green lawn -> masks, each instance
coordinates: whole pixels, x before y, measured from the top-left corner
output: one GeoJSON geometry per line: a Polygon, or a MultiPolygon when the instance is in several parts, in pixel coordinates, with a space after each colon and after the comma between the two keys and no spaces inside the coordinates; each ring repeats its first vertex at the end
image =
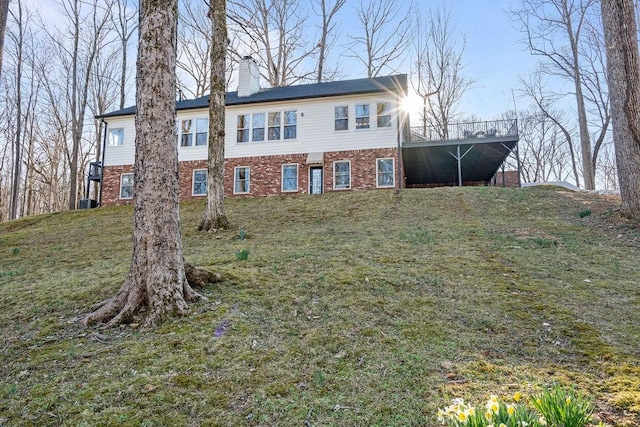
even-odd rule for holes
{"type": "Polygon", "coordinates": [[[563,191],[555,187],[520,189],[473,187],[414,190],[357,192],[326,195],[227,200],[226,213],[237,229],[216,233],[196,232],[205,201],[184,203],[181,208],[185,257],[191,263],[223,274],[224,282],[203,289],[208,301],[193,305],[191,316],[170,321],[151,331],[128,326],[106,331],[83,328],[72,320],[116,292],[128,271],[131,255],[132,208],[120,207],[46,215],[0,224],[0,425],[268,426],[435,426],[435,409],[447,405],[454,396],[477,402],[493,394],[507,397],[519,390],[526,395],[553,381],[575,386],[594,397],[599,418],[608,425],[640,426],[640,224],[621,219],[613,209],[620,203],[616,198],[563,191]],[[239,260],[235,253],[248,248],[248,260],[239,260]]]}

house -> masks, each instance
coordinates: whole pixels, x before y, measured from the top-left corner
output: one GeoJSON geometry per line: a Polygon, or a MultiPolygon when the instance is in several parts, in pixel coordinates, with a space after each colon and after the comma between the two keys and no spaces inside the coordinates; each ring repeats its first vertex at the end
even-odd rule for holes
{"type": "MultiPolygon", "coordinates": [[[[408,120],[401,106],[407,94],[407,75],[402,75],[301,85],[260,90],[258,66],[250,56],[241,61],[238,90],[226,95],[225,146],[225,196],[260,196],[284,194],[318,194],[351,190],[399,188],[402,184],[400,177],[400,157],[403,134],[408,134],[408,120]]],[[[101,176],[101,205],[130,203],[133,195],[133,176],[135,129],[135,106],[100,116],[106,125],[101,176]]],[[[179,179],[181,200],[207,196],[208,95],[199,99],[177,101],[177,141],[179,160],[179,179]]]]}
{"type": "MultiPolygon", "coordinates": [[[[251,57],[245,57],[240,63],[238,91],[226,93],[225,146],[225,197],[289,194],[314,194],[371,189],[389,189],[451,185],[506,185],[499,172],[508,156],[513,155],[519,167],[517,144],[519,137],[516,119],[448,124],[443,128],[426,125],[410,127],[408,115],[402,107],[407,97],[407,75],[401,75],[261,89],[257,64],[251,57]]],[[[86,198],[81,201],[81,207],[131,203],[133,195],[133,176],[135,129],[135,106],[98,116],[105,122],[103,160],[90,164],[88,180],[101,183],[99,201],[88,199],[88,184],[86,198]]],[[[208,96],[176,102],[180,195],[182,200],[205,197],[207,192],[208,96]]],[[[519,171],[515,171],[512,182],[519,186],[519,171]]]]}

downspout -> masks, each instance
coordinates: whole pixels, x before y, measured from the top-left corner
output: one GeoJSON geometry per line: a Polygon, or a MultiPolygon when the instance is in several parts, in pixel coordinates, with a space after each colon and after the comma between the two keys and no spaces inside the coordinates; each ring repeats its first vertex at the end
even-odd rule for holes
{"type": "Polygon", "coordinates": [[[104,163],[106,147],[107,135],[107,130],[108,124],[101,116],[101,120],[104,125],[104,130],[103,143],[100,170],[100,186],[99,195],[98,206],[102,206],[103,181],[104,169],[104,163]]]}
{"type": "MultiPolygon", "coordinates": [[[[397,157],[398,161],[398,190],[404,189],[403,159],[402,150],[402,140],[401,136],[404,129],[405,117],[407,113],[402,111],[400,105],[397,106],[397,111],[400,112],[397,116],[397,124],[398,128],[397,135],[397,145],[398,153],[397,157]],[[402,118],[400,117],[402,113],[402,118]]],[[[397,103],[400,104],[400,102],[397,103]]]]}

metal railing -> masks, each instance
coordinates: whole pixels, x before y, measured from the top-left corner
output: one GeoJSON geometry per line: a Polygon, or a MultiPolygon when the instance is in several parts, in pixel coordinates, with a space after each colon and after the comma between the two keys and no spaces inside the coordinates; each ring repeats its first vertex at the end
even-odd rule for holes
{"type": "Polygon", "coordinates": [[[494,137],[517,136],[518,132],[517,119],[511,119],[509,120],[504,120],[473,122],[467,122],[450,124],[445,127],[435,126],[412,126],[410,129],[410,137],[409,141],[414,142],[454,140],[494,137]]]}

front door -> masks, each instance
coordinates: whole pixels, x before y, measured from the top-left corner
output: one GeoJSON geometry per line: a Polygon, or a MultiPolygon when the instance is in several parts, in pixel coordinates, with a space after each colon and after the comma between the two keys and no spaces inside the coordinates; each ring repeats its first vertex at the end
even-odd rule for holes
{"type": "Polygon", "coordinates": [[[320,166],[310,167],[309,194],[322,194],[323,190],[323,168],[320,166]]]}

